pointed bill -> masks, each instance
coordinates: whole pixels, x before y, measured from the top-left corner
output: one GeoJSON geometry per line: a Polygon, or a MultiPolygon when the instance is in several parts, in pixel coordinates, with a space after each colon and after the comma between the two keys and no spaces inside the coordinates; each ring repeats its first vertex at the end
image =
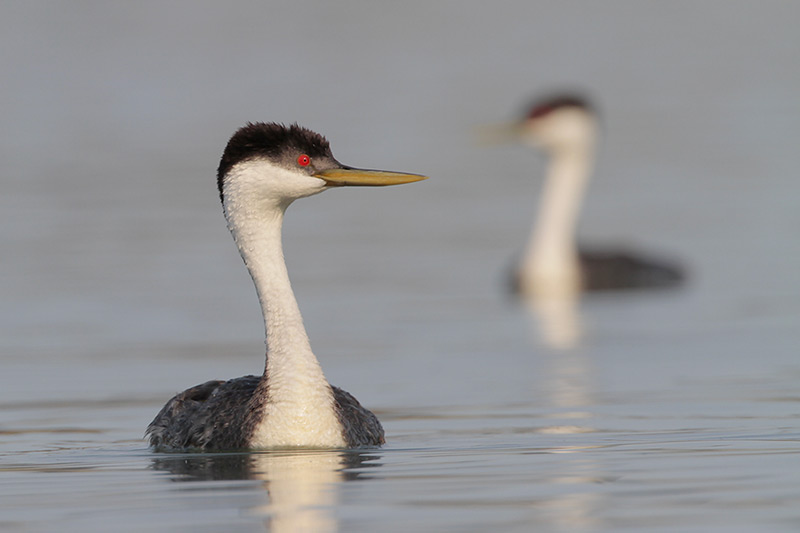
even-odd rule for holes
{"type": "Polygon", "coordinates": [[[505,123],[486,124],[477,127],[475,130],[477,142],[482,146],[493,146],[515,142],[519,140],[522,135],[524,125],[520,122],[507,122],[505,123]]]}
{"type": "Polygon", "coordinates": [[[384,186],[410,183],[427,179],[427,176],[389,171],[357,169],[353,168],[334,168],[315,173],[314,176],[325,181],[328,185],[335,186],[384,186]]]}

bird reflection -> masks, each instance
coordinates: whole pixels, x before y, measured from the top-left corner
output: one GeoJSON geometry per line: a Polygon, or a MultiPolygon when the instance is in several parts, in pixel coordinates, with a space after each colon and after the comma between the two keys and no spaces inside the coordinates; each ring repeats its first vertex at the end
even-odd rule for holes
{"type": "MultiPolygon", "coordinates": [[[[542,382],[536,385],[538,389],[546,391],[546,400],[551,409],[549,416],[551,423],[540,432],[555,435],[591,434],[597,431],[594,420],[597,401],[596,388],[596,373],[590,353],[586,349],[578,348],[569,350],[536,350],[545,364],[541,377],[542,382]]],[[[561,446],[555,452],[554,460],[559,465],[549,483],[560,488],[539,505],[548,518],[547,522],[565,530],[594,529],[599,525],[597,518],[606,504],[606,496],[600,491],[586,490],[586,486],[602,483],[610,479],[598,455],[593,453],[590,445],[577,446],[561,446]]],[[[547,310],[578,314],[575,307],[547,310]]],[[[562,337],[556,340],[561,343],[575,340],[575,337],[562,337]]],[[[563,331],[559,334],[575,335],[575,331],[563,331]]],[[[590,438],[579,442],[586,443],[595,440],[590,438]]],[[[569,302],[548,300],[556,304],[569,302]]],[[[533,315],[538,319],[541,315],[533,315]]]]}
{"type": "Polygon", "coordinates": [[[538,332],[543,342],[549,347],[560,350],[568,350],[576,347],[580,342],[583,329],[580,312],[578,294],[564,294],[562,295],[546,295],[536,298],[523,296],[523,302],[532,319],[533,326],[538,332]]]}
{"type": "Polygon", "coordinates": [[[242,510],[249,516],[264,518],[265,530],[281,533],[288,532],[333,532],[340,531],[336,513],[341,482],[359,479],[361,469],[380,466],[374,462],[380,457],[366,453],[325,450],[279,450],[267,452],[219,454],[185,454],[156,457],[151,464],[153,469],[173,473],[172,482],[196,482],[246,480],[259,480],[263,482],[266,499],[264,504],[242,510]]]}

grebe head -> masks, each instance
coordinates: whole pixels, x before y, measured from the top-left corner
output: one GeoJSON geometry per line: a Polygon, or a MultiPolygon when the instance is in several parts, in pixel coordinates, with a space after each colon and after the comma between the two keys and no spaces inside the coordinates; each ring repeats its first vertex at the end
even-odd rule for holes
{"type": "Polygon", "coordinates": [[[571,95],[560,95],[539,100],[530,107],[525,117],[519,125],[519,133],[522,141],[537,148],[553,151],[585,146],[593,140],[595,126],[595,114],[588,101],[579,96],[571,95]]]}
{"type": "Polygon", "coordinates": [[[334,158],[327,140],[321,135],[296,124],[288,126],[275,123],[250,123],[237,131],[228,142],[218,168],[217,179],[220,198],[226,207],[247,198],[249,202],[263,203],[284,208],[296,199],[319,193],[331,187],[349,185],[384,186],[423,180],[424,176],[393,172],[357,169],[341,164],[334,158]]]}

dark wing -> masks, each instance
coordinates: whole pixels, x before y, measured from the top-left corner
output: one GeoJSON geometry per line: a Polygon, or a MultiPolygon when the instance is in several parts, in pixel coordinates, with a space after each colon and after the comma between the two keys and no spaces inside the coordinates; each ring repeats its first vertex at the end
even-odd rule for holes
{"type": "Polygon", "coordinates": [[[622,250],[617,251],[581,250],[580,257],[583,290],[592,291],[655,288],[665,288],[679,285],[684,279],[684,272],[677,264],[665,260],[648,257],[622,250]]]}
{"type": "Polygon", "coordinates": [[[340,421],[343,427],[343,434],[348,446],[353,447],[372,445],[380,445],[385,443],[384,431],[378,419],[372,412],[365,408],[349,393],[335,386],[331,386],[334,394],[335,408],[340,421]]]}
{"type": "Polygon", "coordinates": [[[250,400],[261,378],[254,376],[246,376],[228,381],[210,381],[183,391],[170,399],[147,428],[146,434],[149,438],[151,446],[161,451],[198,449],[209,450],[230,450],[244,448],[260,416],[251,406],[250,400]]]}

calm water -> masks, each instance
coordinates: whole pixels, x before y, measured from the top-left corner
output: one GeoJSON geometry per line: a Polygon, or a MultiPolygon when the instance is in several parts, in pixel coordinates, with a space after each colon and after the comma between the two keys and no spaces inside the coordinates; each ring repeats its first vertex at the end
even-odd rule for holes
{"type": "Polygon", "coordinates": [[[0,278],[0,531],[608,531],[612,530],[789,531],[800,529],[800,190],[799,6],[789,2],[744,3],[725,1],[697,3],[453,2],[388,7],[351,2],[266,6],[261,2],[104,5],[13,2],[0,6],[1,117],[0,278]],[[298,121],[328,135],[338,158],[347,164],[427,173],[431,181],[389,189],[333,191],[298,203],[289,211],[285,232],[287,260],[312,343],[330,381],[350,391],[379,415],[388,433],[385,448],[360,452],[285,451],[244,454],[154,454],[141,438],[147,424],[171,394],[205,380],[259,372],[263,365],[262,325],[253,289],[221,217],[213,182],[217,160],[231,131],[248,120],[298,121]],[[521,146],[479,147],[473,134],[478,125],[513,117],[536,92],[564,85],[587,88],[603,110],[604,138],[580,233],[586,242],[626,243],[679,259],[690,268],[691,281],[680,290],[586,298],[571,309],[542,309],[504,295],[504,275],[527,235],[544,161],[521,146]]]}

